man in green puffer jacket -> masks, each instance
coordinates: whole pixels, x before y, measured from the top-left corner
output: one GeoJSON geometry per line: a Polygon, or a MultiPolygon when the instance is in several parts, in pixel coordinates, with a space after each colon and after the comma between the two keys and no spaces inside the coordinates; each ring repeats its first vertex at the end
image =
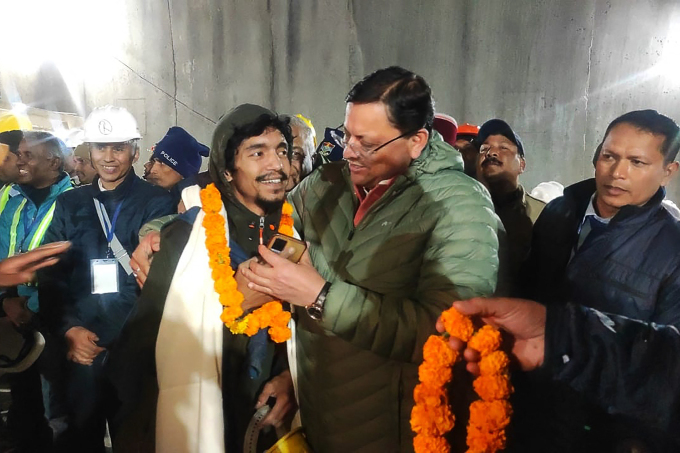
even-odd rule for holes
{"type": "Polygon", "coordinates": [[[330,163],[308,176],[291,194],[297,230],[309,245],[309,254],[296,266],[260,245],[259,252],[270,267],[255,263],[242,270],[253,288],[296,305],[297,379],[301,416],[310,444],[315,452],[408,452],[413,450],[409,421],[423,344],[429,335],[435,333],[435,319],[456,300],[494,293],[498,268],[498,231],[501,227],[485,188],[464,174],[462,158],[431,129],[434,113],[430,88],[422,78],[402,68],[392,67],[370,74],[350,91],[346,102],[344,162],[330,163]]]}

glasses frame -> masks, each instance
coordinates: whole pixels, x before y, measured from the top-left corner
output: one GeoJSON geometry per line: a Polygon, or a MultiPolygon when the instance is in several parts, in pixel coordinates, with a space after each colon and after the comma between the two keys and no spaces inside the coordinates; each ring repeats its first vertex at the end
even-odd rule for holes
{"type": "MultiPolygon", "coordinates": [[[[348,145],[354,151],[358,154],[366,157],[370,156],[374,154],[381,149],[398,140],[404,138],[413,134],[423,128],[419,126],[419,128],[406,132],[384,143],[369,151],[357,150],[353,147],[349,145],[344,136],[341,139],[332,129],[331,133],[332,137],[345,149],[348,145]]],[[[344,131],[344,125],[341,125],[336,128],[338,130],[344,131]]]]}

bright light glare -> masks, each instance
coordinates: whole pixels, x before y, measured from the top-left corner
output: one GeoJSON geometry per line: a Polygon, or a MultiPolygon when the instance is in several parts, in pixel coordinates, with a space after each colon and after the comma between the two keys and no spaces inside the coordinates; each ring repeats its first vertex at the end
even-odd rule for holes
{"type": "MultiPolygon", "coordinates": [[[[670,28],[667,36],[663,43],[663,48],[658,62],[654,67],[654,72],[659,75],[666,77],[680,86],[680,27],[675,26],[670,28]]],[[[678,23],[678,21],[673,20],[669,23],[678,23]]]]}
{"type": "Polygon", "coordinates": [[[124,2],[100,0],[26,0],[2,2],[3,17],[16,18],[3,22],[3,33],[12,38],[0,54],[0,62],[16,71],[32,75],[45,61],[54,62],[60,69],[67,68],[73,71],[86,70],[89,65],[96,65],[101,58],[109,58],[119,52],[123,41],[127,36],[128,30],[124,2]]]}

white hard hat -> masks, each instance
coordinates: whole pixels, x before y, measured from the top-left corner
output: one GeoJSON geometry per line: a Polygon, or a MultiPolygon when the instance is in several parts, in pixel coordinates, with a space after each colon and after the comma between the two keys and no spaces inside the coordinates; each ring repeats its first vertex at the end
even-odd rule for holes
{"type": "Polygon", "coordinates": [[[91,143],[119,143],[141,138],[137,123],[133,116],[124,108],[111,106],[95,108],[87,118],[84,124],[84,142],[91,143]]]}

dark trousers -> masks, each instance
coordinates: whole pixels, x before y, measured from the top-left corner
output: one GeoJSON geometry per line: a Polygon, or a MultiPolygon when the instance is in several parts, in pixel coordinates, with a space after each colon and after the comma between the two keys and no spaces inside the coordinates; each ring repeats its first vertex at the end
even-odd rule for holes
{"type": "Polygon", "coordinates": [[[7,428],[18,447],[18,452],[50,452],[52,445],[52,431],[45,416],[43,401],[42,383],[37,365],[33,364],[30,368],[20,373],[10,374],[7,378],[10,385],[12,402],[8,413],[7,428]]]}
{"type": "Polygon", "coordinates": [[[114,390],[103,371],[103,364],[106,354],[106,350],[96,358],[91,366],[68,363],[66,377],[66,387],[67,395],[66,406],[69,423],[65,435],[59,442],[58,451],[98,453],[105,453],[104,441],[107,420],[112,420],[117,407],[114,390]]]}

